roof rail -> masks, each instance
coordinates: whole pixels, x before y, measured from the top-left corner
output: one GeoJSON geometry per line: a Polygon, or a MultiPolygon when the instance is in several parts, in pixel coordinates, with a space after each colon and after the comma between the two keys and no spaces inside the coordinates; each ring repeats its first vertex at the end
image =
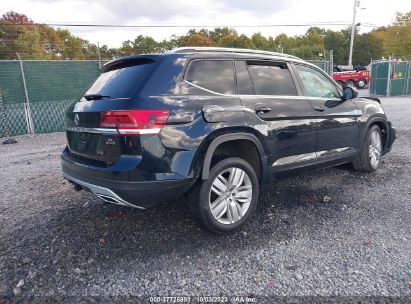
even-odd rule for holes
{"type": "Polygon", "coordinates": [[[272,56],[283,57],[301,60],[300,58],[295,56],[282,53],[266,51],[258,50],[247,49],[235,48],[213,47],[179,47],[168,52],[171,53],[175,53],[198,52],[213,52],[232,53],[255,54],[268,55],[272,56]]]}

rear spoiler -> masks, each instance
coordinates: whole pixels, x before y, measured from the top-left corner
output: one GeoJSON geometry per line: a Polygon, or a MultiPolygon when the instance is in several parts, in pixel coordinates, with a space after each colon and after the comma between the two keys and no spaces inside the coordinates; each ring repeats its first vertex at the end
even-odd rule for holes
{"type": "Polygon", "coordinates": [[[132,56],[134,57],[126,57],[114,60],[107,63],[101,68],[101,73],[105,73],[106,72],[123,68],[128,67],[145,64],[151,63],[155,62],[155,60],[151,58],[142,57],[138,57],[132,56]]]}

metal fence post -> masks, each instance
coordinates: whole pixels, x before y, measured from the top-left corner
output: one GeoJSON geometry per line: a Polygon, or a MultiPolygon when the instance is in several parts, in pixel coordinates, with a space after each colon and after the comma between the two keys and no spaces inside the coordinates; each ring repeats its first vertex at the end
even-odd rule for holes
{"type": "Polygon", "coordinates": [[[1,122],[3,127],[4,133],[5,136],[8,137],[10,136],[10,129],[6,113],[1,90],[0,91],[0,110],[1,122]]]}
{"type": "Polygon", "coordinates": [[[392,69],[391,65],[392,57],[390,56],[389,55],[388,68],[387,82],[386,97],[388,97],[390,96],[391,88],[391,77],[392,69]]]}
{"type": "Polygon", "coordinates": [[[101,62],[101,55],[100,51],[99,42],[97,42],[97,47],[98,63],[98,64],[100,70],[102,65],[101,62]]]}
{"type": "Polygon", "coordinates": [[[377,60],[373,60],[371,61],[370,80],[370,94],[373,95],[378,95],[378,91],[377,88],[378,80],[383,76],[381,75],[376,73],[377,71],[378,65],[382,65],[384,64],[377,60]]]}
{"type": "Polygon", "coordinates": [[[334,75],[333,74],[333,70],[334,72],[333,68],[334,64],[333,63],[333,51],[332,49],[328,51],[331,53],[329,55],[330,59],[329,57],[330,67],[330,76],[334,75]]]}
{"type": "Polygon", "coordinates": [[[410,83],[411,71],[411,61],[408,61],[407,64],[407,73],[405,74],[407,78],[407,81],[406,79],[405,84],[404,95],[408,95],[410,92],[411,94],[411,92],[408,91],[408,87],[410,83]]]}
{"type": "Polygon", "coordinates": [[[29,98],[27,88],[24,70],[23,65],[23,63],[18,53],[16,53],[17,57],[19,61],[21,74],[22,78],[24,91],[25,95],[25,100],[24,107],[26,118],[27,127],[28,133],[35,133],[34,129],[34,125],[31,111],[29,98]]]}

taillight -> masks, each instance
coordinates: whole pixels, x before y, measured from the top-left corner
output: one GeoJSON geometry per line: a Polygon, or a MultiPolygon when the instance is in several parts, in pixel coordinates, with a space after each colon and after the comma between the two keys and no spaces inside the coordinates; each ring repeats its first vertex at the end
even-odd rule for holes
{"type": "Polygon", "coordinates": [[[104,128],[116,128],[119,134],[124,135],[154,134],[158,134],[166,122],[170,111],[164,110],[116,110],[112,111],[103,112],[101,118],[99,127],[104,128]]]}

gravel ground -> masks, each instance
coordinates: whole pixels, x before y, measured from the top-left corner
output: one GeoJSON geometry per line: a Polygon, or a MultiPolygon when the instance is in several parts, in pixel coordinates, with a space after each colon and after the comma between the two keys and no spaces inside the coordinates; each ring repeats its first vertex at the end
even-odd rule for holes
{"type": "Polygon", "coordinates": [[[326,169],[280,180],[271,185],[262,193],[257,211],[244,231],[229,236],[219,237],[200,230],[189,216],[182,201],[148,210],[135,210],[101,203],[97,198],[86,192],[77,192],[60,176],[59,155],[65,143],[64,134],[60,133],[16,137],[18,144],[0,146],[0,302],[41,302],[65,299],[69,302],[95,301],[120,302],[131,299],[149,301],[148,296],[257,296],[259,301],[270,301],[262,296],[325,296],[340,300],[344,297],[390,297],[395,302],[411,303],[411,169],[411,100],[404,98],[383,99],[390,118],[398,128],[398,138],[391,153],[384,157],[382,166],[375,174],[362,174],[351,171],[348,166],[326,169]]]}

